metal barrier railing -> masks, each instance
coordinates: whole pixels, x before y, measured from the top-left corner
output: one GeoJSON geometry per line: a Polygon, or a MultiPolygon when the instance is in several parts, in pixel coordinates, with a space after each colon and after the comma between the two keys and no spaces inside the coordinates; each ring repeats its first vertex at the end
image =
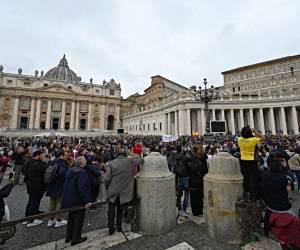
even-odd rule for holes
{"type": "MultiPolygon", "coordinates": [[[[5,241],[13,237],[16,232],[16,225],[25,222],[36,219],[50,218],[60,214],[81,210],[86,208],[84,206],[80,206],[78,207],[74,207],[66,209],[61,209],[57,211],[49,212],[35,215],[31,216],[25,217],[24,218],[0,223],[0,239],[4,240],[5,241]]],[[[92,206],[101,206],[107,204],[107,201],[100,201],[102,202],[98,202],[92,203],[92,206]]]]}

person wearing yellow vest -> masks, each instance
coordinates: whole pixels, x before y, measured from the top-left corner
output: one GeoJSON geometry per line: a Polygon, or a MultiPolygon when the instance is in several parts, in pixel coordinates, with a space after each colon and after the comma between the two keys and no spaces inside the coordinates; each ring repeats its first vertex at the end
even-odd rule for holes
{"type": "Polygon", "coordinates": [[[243,183],[244,192],[250,193],[250,198],[255,200],[260,199],[259,194],[261,191],[259,186],[260,180],[260,172],[258,167],[258,163],[255,159],[255,151],[256,147],[265,137],[253,128],[252,129],[248,126],[244,126],[241,131],[241,137],[238,138],[238,143],[240,150],[240,156],[241,154],[240,162],[241,172],[244,178],[243,183]]]}

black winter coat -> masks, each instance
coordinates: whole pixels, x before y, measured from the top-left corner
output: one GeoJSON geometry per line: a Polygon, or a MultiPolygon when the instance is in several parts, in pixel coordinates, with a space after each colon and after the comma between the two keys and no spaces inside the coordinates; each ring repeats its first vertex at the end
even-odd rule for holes
{"type": "Polygon", "coordinates": [[[41,194],[45,192],[47,186],[44,182],[44,177],[45,171],[48,165],[48,164],[45,163],[39,160],[38,160],[31,159],[26,162],[26,164],[24,168],[24,172],[26,180],[27,189],[27,193],[33,195],[37,195],[41,194]]]}
{"type": "Polygon", "coordinates": [[[206,154],[203,158],[201,158],[197,155],[193,153],[191,153],[190,162],[190,188],[195,189],[203,189],[203,179],[205,175],[206,175],[208,171],[207,162],[207,158],[206,154]]]}
{"type": "Polygon", "coordinates": [[[90,164],[86,166],[85,169],[89,177],[90,182],[91,186],[91,188],[99,188],[100,184],[100,179],[101,173],[97,165],[93,164],[90,164]]]}
{"type": "Polygon", "coordinates": [[[1,222],[3,217],[5,213],[5,205],[4,198],[8,197],[12,190],[13,186],[13,185],[14,184],[10,183],[6,185],[1,189],[0,190],[0,222],[1,222]]]}
{"type": "Polygon", "coordinates": [[[175,155],[175,166],[177,163],[177,161],[181,161],[185,167],[185,175],[177,175],[177,177],[183,178],[191,176],[190,175],[190,159],[187,157],[182,153],[177,152],[175,155]]]}

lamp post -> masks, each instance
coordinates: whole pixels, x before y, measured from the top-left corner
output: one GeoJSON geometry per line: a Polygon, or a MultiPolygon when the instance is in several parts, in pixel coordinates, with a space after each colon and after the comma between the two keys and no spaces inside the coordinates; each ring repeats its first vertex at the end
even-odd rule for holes
{"type": "Polygon", "coordinates": [[[210,134],[210,119],[209,114],[208,103],[215,99],[217,99],[219,94],[216,87],[215,89],[213,85],[209,90],[207,87],[207,81],[205,78],[203,82],[204,86],[204,91],[201,86],[198,87],[198,91],[197,89],[193,90],[195,91],[195,100],[204,103],[205,121],[205,133],[206,135],[210,134]]]}

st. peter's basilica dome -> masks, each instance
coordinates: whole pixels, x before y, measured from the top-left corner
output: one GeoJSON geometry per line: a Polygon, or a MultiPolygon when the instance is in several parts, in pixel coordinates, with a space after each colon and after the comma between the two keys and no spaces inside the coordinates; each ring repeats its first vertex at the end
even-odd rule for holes
{"type": "Polygon", "coordinates": [[[60,61],[57,67],[55,67],[51,69],[44,75],[44,79],[51,80],[56,80],[70,82],[77,83],[81,81],[74,71],[69,68],[68,63],[64,55],[62,59],[60,61]]]}

